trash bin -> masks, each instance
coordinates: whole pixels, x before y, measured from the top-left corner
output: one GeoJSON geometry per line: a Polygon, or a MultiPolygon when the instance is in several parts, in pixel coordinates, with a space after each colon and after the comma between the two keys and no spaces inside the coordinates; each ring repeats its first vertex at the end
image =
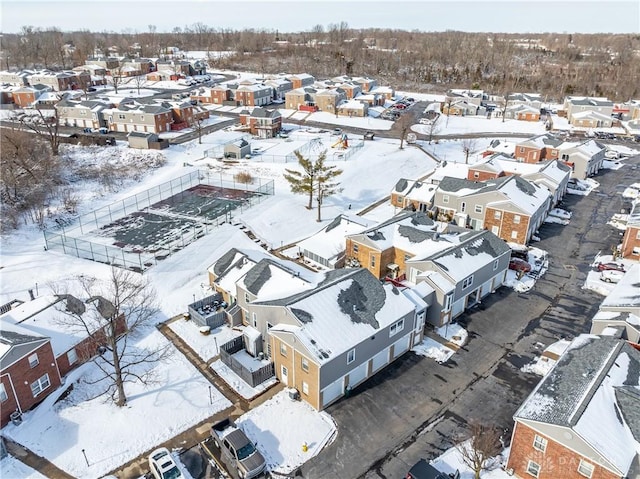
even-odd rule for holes
{"type": "Polygon", "coordinates": [[[10,413],[10,419],[13,424],[16,425],[16,426],[21,424],[22,420],[22,416],[21,412],[17,411],[10,413]]]}

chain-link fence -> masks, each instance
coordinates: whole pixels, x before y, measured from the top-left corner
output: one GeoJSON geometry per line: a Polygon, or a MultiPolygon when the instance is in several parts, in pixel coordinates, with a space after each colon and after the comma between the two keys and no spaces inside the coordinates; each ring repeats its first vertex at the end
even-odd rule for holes
{"type": "Polygon", "coordinates": [[[240,183],[233,177],[204,170],[196,170],[170,181],[83,215],[57,228],[44,231],[45,247],[81,258],[142,272],[209,233],[221,224],[230,222],[235,212],[242,212],[259,203],[263,198],[274,194],[274,181],[256,178],[250,183],[240,183]]]}

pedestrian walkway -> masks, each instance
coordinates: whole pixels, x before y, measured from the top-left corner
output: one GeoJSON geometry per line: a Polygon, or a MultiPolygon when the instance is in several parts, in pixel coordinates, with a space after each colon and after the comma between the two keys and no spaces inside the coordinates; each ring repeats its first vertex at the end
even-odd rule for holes
{"type": "Polygon", "coordinates": [[[430,330],[425,330],[424,335],[437,342],[457,352],[461,347],[453,342],[449,341],[445,338],[430,330]]]}
{"type": "MultiPolygon", "coordinates": [[[[172,343],[207,380],[231,402],[231,406],[181,433],[162,444],[155,445],[153,449],[157,447],[166,447],[171,450],[176,449],[186,450],[196,446],[210,435],[210,429],[213,424],[226,418],[236,418],[266,401],[285,389],[280,382],[255,398],[248,400],[241,396],[233,389],[212,369],[208,363],[198,356],[188,344],[169,327],[169,323],[185,318],[181,314],[158,326],[159,331],[172,343]]],[[[111,473],[121,479],[138,478],[148,471],[148,454],[152,451],[148,451],[137,458],[125,464],[111,473]]]]}
{"type": "Polygon", "coordinates": [[[27,465],[41,474],[48,478],[65,479],[75,479],[75,478],[57,467],[46,459],[36,454],[27,448],[5,437],[4,440],[6,448],[10,455],[27,465]]]}

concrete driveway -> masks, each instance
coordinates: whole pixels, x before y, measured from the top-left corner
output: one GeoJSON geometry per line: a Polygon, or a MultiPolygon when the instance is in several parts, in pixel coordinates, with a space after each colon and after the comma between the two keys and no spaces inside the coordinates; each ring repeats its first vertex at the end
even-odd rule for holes
{"type": "Polygon", "coordinates": [[[350,398],[343,399],[328,409],[338,425],[338,437],[334,443],[302,467],[301,473],[304,478],[400,478],[420,458],[432,459],[461,439],[470,420],[476,419],[495,424],[505,429],[505,439],[509,440],[513,413],[539,380],[539,376],[519,371],[520,366],[528,363],[548,345],[563,337],[570,338],[589,330],[591,319],[603,298],[582,288],[590,264],[598,251],[609,252],[612,246],[620,242],[620,233],[605,222],[623,207],[622,186],[637,181],[640,157],[626,160],[626,166],[619,170],[604,170],[595,178],[602,186],[587,197],[568,195],[562,207],[574,212],[569,226],[544,223],[539,233],[541,240],[536,246],[549,252],[550,268],[529,293],[520,294],[503,287],[482,303],[482,308],[464,314],[458,321],[466,325],[470,335],[469,343],[444,365],[410,352],[354,391],[350,398]]]}

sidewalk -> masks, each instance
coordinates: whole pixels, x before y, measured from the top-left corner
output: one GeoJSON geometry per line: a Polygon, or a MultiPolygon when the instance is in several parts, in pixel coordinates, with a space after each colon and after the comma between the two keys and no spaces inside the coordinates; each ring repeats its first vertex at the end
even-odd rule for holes
{"type": "MultiPolygon", "coordinates": [[[[9,454],[46,477],[60,479],[76,479],[60,469],[46,459],[36,454],[32,451],[8,438],[4,437],[6,448],[9,454]]],[[[12,478],[5,478],[8,479],[14,479],[12,478]]]]}
{"type": "MultiPolygon", "coordinates": [[[[153,449],[163,447],[186,450],[195,446],[207,438],[210,434],[210,429],[213,424],[228,417],[236,418],[266,401],[284,389],[284,387],[280,382],[252,400],[248,400],[241,396],[233,389],[202,359],[167,325],[173,321],[183,319],[183,315],[181,314],[158,326],[159,331],[172,343],[207,380],[231,402],[231,406],[181,433],[164,443],[156,445],[153,449]]],[[[109,473],[121,479],[136,479],[148,471],[148,454],[151,450],[123,465],[118,469],[109,473]]],[[[63,477],[54,475],[49,477],[63,477]]]]}

